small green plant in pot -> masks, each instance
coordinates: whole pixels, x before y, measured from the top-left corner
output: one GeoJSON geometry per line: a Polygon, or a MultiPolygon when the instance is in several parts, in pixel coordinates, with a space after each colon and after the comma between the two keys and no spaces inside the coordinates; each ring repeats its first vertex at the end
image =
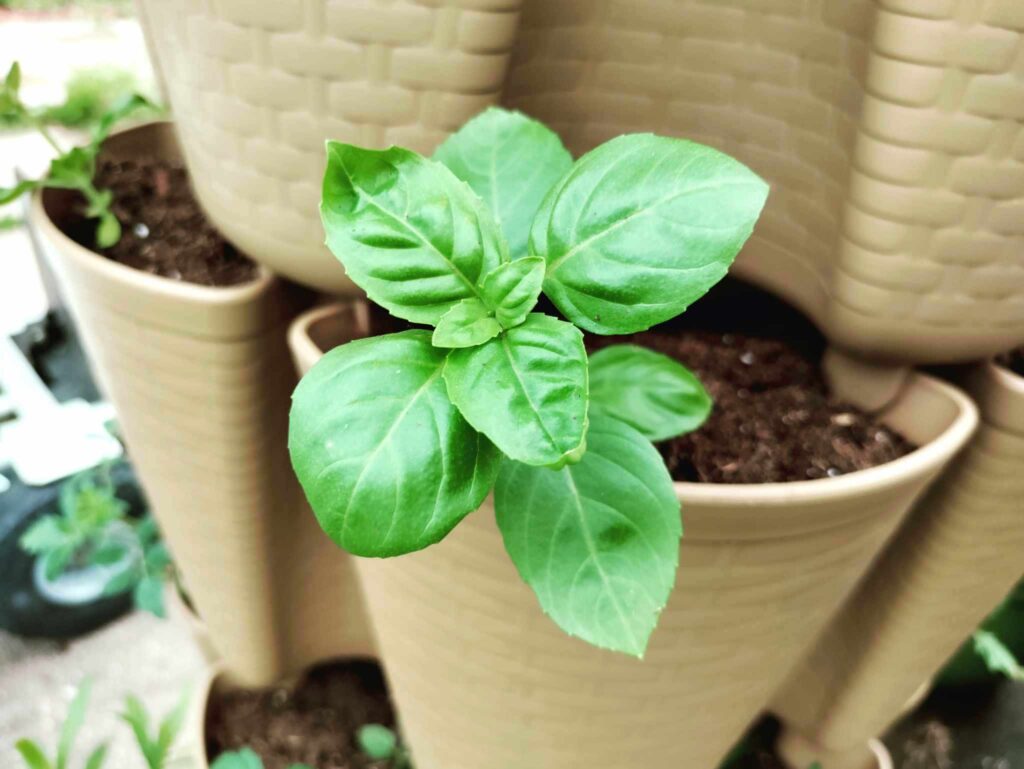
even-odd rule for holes
{"type": "Polygon", "coordinates": [[[130,518],[128,504],[119,498],[107,466],[95,471],[86,471],[64,483],[59,493],[56,512],[42,516],[25,531],[19,542],[21,548],[37,558],[36,581],[45,596],[59,603],[84,603],[104,597],[131,592],[136,607],[160,617],[164,617],[163,590],[165,582],[174,576],[173,563],[151,515],[138,520],[130,518]]]}
{"type": "Polygon", "coordinates": [[[52,148],[56,154],[46,174],[40,178],[24,180],[8,188],[0,187],[0,207],[37,188],[52,188],[76,190],[85,201],[84,216],[96,222],[95,241],[97,247],[106,248],[116,244],[121,236],[121,224],[110,208],[114,198],[110,190],[98,189],[94,183],[97,156],[103,143],[117,123],[134,112],[144,108],[152,111],[157,108],[142,95],[133,94],[119,100],[97,119],[88,142],[82,146],[68,149],[61,146],[48,129],[45,120],[25,105],[20,97],[21,75],[19,64],[14,61],[0,85],[0,114],[13,115],[36,129],[52,148]]]}
{"type": "Polygon", "coordinates": [[[294,395],[289,444],[295,471],[324,530],[343,548],[359,556],[389,557],[417,551],[441,540],[493,490],[496,515],[507,552],[547,613],[564,631],[599,646],[641,657],[674,583],[682,526],[672,480],[652,443],[697,428],[710,411],[710,398],[690,371],[665,356],[630,345],[609,346],[588,359],[581,331],[602,335],[630,334],[676,317],[721,279],[751,232],[767,197],[767,185],[742,164],[704,145],[649,134],[621,135],[574,161],[553,132],[520,114],[492,108],[469,123],[428,159],[401,147],[378,151],[330,142],[321,209],[328,245],[369,298],[398,318],[431,327],[354,341],[327,353],[300,383],[294,395]],[[566,319],[534,311],[542,292],[566,319]]]}

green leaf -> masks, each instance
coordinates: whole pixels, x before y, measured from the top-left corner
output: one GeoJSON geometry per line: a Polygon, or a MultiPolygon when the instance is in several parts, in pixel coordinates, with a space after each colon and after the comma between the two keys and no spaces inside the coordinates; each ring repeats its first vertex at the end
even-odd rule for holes
{"type": "Polygon", "coordinates": [[[172,559],[165,543],[159,541],[145,548],[145,555],[144,557],[146,569],[151,572],[164,572],[172,563],[172,559]]]}
{"type": "Polygon", "coordinates": [[[46,183],[49,186],[72,189],[82,189],[91,185],[95,169],[95,152],[83,147],[76,147],[52,160],[46,183]]]}
{"type": "Polygon", "coordinates": [[[76,546],[68,544],[47,551],[43,557],[45,562],[44,571],[47,579],[52,580],[59,578],[65,571],[70,563],[76,551],[76,546]]]}
{"type": "Polygon", "coordinates": [[[511,328],[522,323],[536,304],[543,285],[546,263],[542,257],[525,257],[499,266],[485,276],[482,285],[482,292],[487,306],[493,309],[497,320],[503,328],[511,328]]]}
{"type": "Polygon", "coordinates": [[[975,651],[982,659],[990,672],[1000,674],[1012,680],[1024,680],[1024,670],[1010,649],[996,635],[989,631],[979,630],[973,634],[973,643],[975,651]]]}
{"type": "Polygon", "coordinates": [[[24,532],[19,540],[19,546],[25,551],[32,554],[40,554],[68,544],[69,536],[62,523],[61,519],[55,515],[47,515],[38,519],[24,532]]]}
{"type": "Polygon", "coordinates": [[[462,348],[480,345],[501,333],[502,328],[486,306],[479,299],[466,299],[456,305],[440,319],[432,335],[432,343],[435,347],[448,348],[462,348]]]}
{"type": "Polygon", "coordinates": [[[91,145],[96,151],[117,124],[138,110],[145,109],[160,112],[160,107],[139,93],[134,93],[124,97],[113,105],[106,113],[101,116],[93,132],[91,145]]]}
{"type": "Polygon", "coordinates": [[[107,212],[99,216],[99,222],[96,229],[96,245],[100,248],[108,248],[116,244],[119,240],[121,236],[122,230],[120,223],[114,214],[107,212]]]}
{"type": "Polygon", "coordinates": [[[361,727],[357,733],[357,741],[362,752],[371,760],[378,761],[390,758],[394,755],[397,747],[397,738],[393,730],[381,724],[368,724],[361,727]]]}
{"type": "Polygon", "coordinates": [[[81,684],[69,707],[68,712],[60,732],[56,762],[56,769],[66,769],[67,763],[74,741],[84,722],[92,685],[90,680],[86,679],[81,684]]]}
{"type": "Polygon", "coordinates": [[[327,143],[328,161],[323,183],[321,214],[327,245],[344,266],[350,278],[373,300],[396,316],[417,323],[434,324],[463,299],[481,298],[477,284],[485,274],[508,259],[507,246],[498,226],[482,201],[443,165],[396,146],[380,152],[334,142],[327,143]]]}
{"type": "Polygon", "coordinates": [[[52,769],[52,766],[44,754],[39,745],[32,741],[27,739],[23,739],[15,742],[15,747],[24,761],[28,769],[52,769]]]}
{"type": "Polygon", "coordinates": [[[441,540],[467,514],[478,508],[494,483],[500,456],[488,440],[473,429],[449,400],[441,374],[446,352],[432,347],[428,330],[416,330],[355,341],[328,352],[300,382],[293,396],[288,443],[293,466],[321,526],[336,543],[354,554],[366,556],[392,556],[421,549],[441,540]]]}
{"type": "Polygon", "coordinates": [[[125,709],[120,715],[121,719],[129,725],[134,735],[138,746],[149,769],[159,769],[159,747],[149,738],[149,717],[144,705],[134,695],[127,695],[125,702],[125,709]]]}
{"type": "Polygon", "coordinates": [[[95,565],[107,566],[115,564],[122,560],[127,555],[127,549],[125,545],[115,542],[110,542],[102,545],[94,551],[90,560],[95,565]]]}
{"type": "Polygon", "coordinates": [[[531,253],[544,256],[549,264],[543,290],[565,316],[579,326],[600,335],[638,332],[678,315],[722,278],[754,226],[767,197],[768,186],[741,163],[713,149],[688,141],[646,134],[632,134],[613,139],[580,158],[560,183],[550,192],[532,225],[531,253]]]}
{"type": "Polygon", "coordinates": [[[590,391],[591,403],[635,428],[651,441],[660,441],[697,429],[711,413],[712,400],[696,376],[678,362],[662,354],[634,345],[615,345],[601,350],[590,357],[590,391]]]}
{"type": "Polygon", "coordinates": [[[20,90],[21,80],[21,73],[19,61],[14,61],[11,65],[5,77],[4,86],[5,91],[12,96],[16,96],[20,90]]]}
{"type": "Polygon", "coordinates": [[[244,748],[238,751],[222,753],[217,758],[209,769],[263,769],[263,763],[259,756],[249,748],[244,748]]]}
{"type": "Polygon", "coordinates": [[[106,759],[107,747],[106,745],[101,745],[92,752],[86,761],[83,769],[101,769],[106,759]]]}
{"type": "Polygon", "coordinates": [[[118,595],[133,590],[142,578],[142,575],[139,570],[132,568],[126,568],[125,570],[115,573],[108,581],[103,590],[103,596],[109,596],[118,595]]]}
{"type": "Polygon", "coordinates": [[[163,580],[158,576],[146,576],[137,583],[133,592],[133,600],[136,607],[159,618],[165,618],[166,615],[163,596],[163,580]]]}
{"type": "Polygon", "coordinates": [[[532,465],[553,465],[575,458],[582,449],[586,427],[588,382],[586,355],[581,332],[569,323],[541,314],[531,314],[525,322],[481,346],[451,351],[444,369],[444,377],[449,397],[470,424],[485,435],[508,457],[532,465]]]}
{"type": "Polygon", "coordinates": [[[182,696],[175,707],[160,724],[156,744],[161,760],[161,764],[165,761],[175,740],[180,733],[188,710],[190,696],[187,690],[182,696]]]}
{"type": "Polygon", "coordinates": [[[542,608],[564,630],[597,646],[641,657],[674,584],[681,533],[680,508],[672,482],[659,454],[645,437],[628,425],[604,414],[594,413],[588,435],[588,448],[581,461],[556,471],[509,462],[504,464],[495,489],[495,510],[505,546],[524,581],[536,592],[542,608]]]}
{"type": "Polygon", "coordinates": [[[0,205],[5,205],[15,200],[25,193],[33,190],[40,186],[39,182],[34,180],[21,180],[12,187],[4,187],[0,186],[0,205]]]}
{"type": "Polygon", "coordinates": [[[557,135],[541,123],[518,112],[492,107],[476,116],[437,148],[434,157],[470,186],[490,207],[506,235],[513,259],[526,255],[530,225],[545,195],[572,165],[572,158],[557,135]]]}

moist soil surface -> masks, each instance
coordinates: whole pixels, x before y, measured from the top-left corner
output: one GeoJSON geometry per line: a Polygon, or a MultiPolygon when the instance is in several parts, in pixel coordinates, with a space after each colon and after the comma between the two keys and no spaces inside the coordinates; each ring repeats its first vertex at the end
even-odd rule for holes
{"type": "MultiPolygon", "coordinates": [[[[100,251],[107,258],[143,272],[185,282],[210,286],[230,286],[249,282],[257,276],[257,265],[240,253],[218,233],[204,215],[191,190],[186,170],[180,165],[153,158],[117,162],[100,157],[94,181],[98,189],[108,189],[114,194],[111,209],[122,225],[122,236],[114,246],[100,251]]],[[[95,251],[94,232],[95,222],[78,218],[67,230],[67,234],[86,248],[95,251]]]]}
{"type": "Polygon", "coordinates": [[[295,763],[304,763],[316,769],[384,769],[386,762],[374,762],[359,752],[355,735],[361,726],[373,723],[394,727],[394,717],[380,668],[372,662],[347,661],[342,663],[330,663],[311,669],[295,686],[250,690],[230,690],[211,700],[208,711],[206,729],[207,754],[211,764],[219,753],[249,747],[262,757],[266,769],[286,769],[295,763]]]}
{"type": "Polygon", "coordinates": [[[715,403],[711,415],[701,429],[657,445],[675,480],[724,484],[804,481],[838,476],[890,462],[912,451],[916,446],[860,409],[831,397],[817,362],[783,341],[731,333],[679,330],[668,332],[652,331],[610,341],[634,343],[661,352],[683,363],[699,377],[715,403]]]}

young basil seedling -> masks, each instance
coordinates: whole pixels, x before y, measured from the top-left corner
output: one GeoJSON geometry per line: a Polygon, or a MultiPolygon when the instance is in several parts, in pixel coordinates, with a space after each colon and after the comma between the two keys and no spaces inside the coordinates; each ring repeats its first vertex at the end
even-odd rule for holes
{"type": "Polygon", "coordinates": [[[95,241],[98,248],[107,248],[117,243],[121,236],[121,224],[110,209],[113,200],[111,191],[98,189],[94,182],[96,162],[101,146],[117,123],[140,108],[157,109],[148,99],[138,94],[133,94],[117,102],[99,118],[92,130],[90,140],[83,146],[66,149],[59,144],[46,126],[45,120],[25,105],[20,97],[21,75],[18,62],[13,62],[0,87],[0,114],[10,115],[24,124],[33,126],[53,149],[56,153],[47,173],[39,179],[23,180],[8,188],[0,187],[0,206],[15,200],[23,194],[38,188],[54,188],[76,190],[85,200],[84,217],[96,221],[95,241]]]}
{"type": "Polygon", "coordinates": [[[553,131],[518,113],[490,108],[446,141],[432,160],[396,146],[381,152],[329,141],[321,213],[329,247],[369,298],[399,318],[433,327],[355,341],[327,353],[300,383],[293,397],[289,443],[294,468],[322,527],[340,546],[360,556],[396,556],[437,543],[494,490],[495,511],[507,552],[547,613],[566,631],[601,647],[641,656],[675,582],[682,522],[672,480],[652,443],[697,428],[710,411],[710,399],[691,372],[665,356],[633,346],[612,346],[587,359],[581,329],[601,335],[638,332],[678,315],[722,278],[755,225],[767,195],[767,185],[741,163],[704,145],[648,134],[620,136],[573,161],[553,131]],[[534,311],[542,291],[566,320],[534,311]]]}

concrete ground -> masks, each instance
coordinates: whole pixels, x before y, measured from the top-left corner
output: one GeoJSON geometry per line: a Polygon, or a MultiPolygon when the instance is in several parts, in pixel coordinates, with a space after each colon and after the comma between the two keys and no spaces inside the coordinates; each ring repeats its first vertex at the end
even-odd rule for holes
{"type": "MultiPolygon", "coordinates": [[[[203,680],[204,662],[185,625],[136,612],[90,635],[65,645],[46,641],[26,641],[0,631],[0,768],[14,769],[22,766],[13,744],[22,737],[37,740],[52,756],[67,708],[80,682],[87,677],[94,682],[90,708],[69,769],[80,769],[88,753],[100,742],[110,742],[105,769],[141,769],[145,766],[129,728],[118,717],[127,694],[137,695],[151,712],[161,716],[172,708],[188,687],[203,680]]],[[[31,104],[57,103],[63,98],[63,84],[75,69],[107,64],[137,72],[143,84],[152,77],[141,31],[132,19],[105,18],[102,14],[6,14],[0,10],[0,77],[16,59],[22,65],[24,98],[31,104]]],[[[28,237],[23,228],[0,230],[0,334],[13,334],[44,315],[47,307],[28,237]]],[[[29,131],[0,133],[0,185],[12,184],[15,168],[31,173],[43,170],[50,157],[47,143],[29,131]]],[[[21,216],[21,205],[0,207],[0,217],[21,216]]],[[[4,496],[0,493],[0,517],[4,508],[4,496]]]]}

